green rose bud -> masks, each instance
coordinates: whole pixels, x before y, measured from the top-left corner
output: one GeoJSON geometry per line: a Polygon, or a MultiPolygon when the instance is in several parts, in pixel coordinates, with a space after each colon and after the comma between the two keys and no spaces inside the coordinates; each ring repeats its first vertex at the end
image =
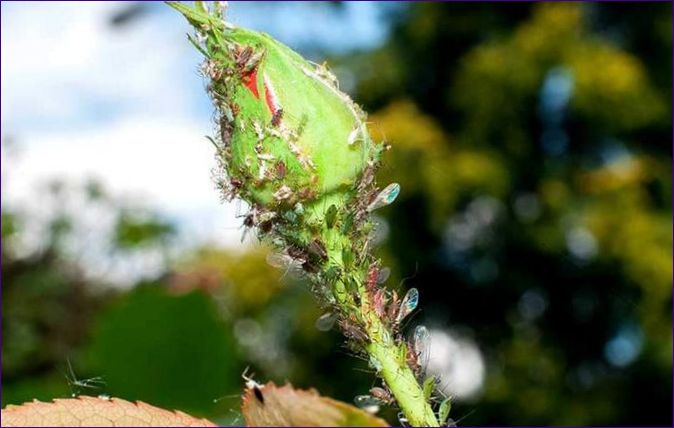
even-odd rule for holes
{"type": "Polygon", "coordinates": [[[204,7],[190,8],[177,2],[170,5],[183,13],[201,36],[201,40],[195,43],[207,57],[203,69],[210,79],[209,90],[219,112],[219,151],[230,182],[228,191],[262,207],[275,209],[318,200],[327,195],[350,192],[363,172],[378,160],[381,146],[373,144],[365,123],[366,115],[347,95],[339,90],[335,76],[324,66],[311,63],[289,48],[263,33],[235,27],[223,21],[219,12],[209,13],[204,7]]]}

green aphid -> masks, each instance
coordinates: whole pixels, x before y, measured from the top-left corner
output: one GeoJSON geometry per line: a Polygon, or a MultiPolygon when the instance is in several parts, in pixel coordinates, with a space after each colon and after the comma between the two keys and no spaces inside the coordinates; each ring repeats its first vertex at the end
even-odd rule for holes
{"type": "Polygon", "coordinates": [[[438,412],[438,418],[440,425],[444,425],[448,419],[451,408],[451,399],[449,398],[445,398],[447,399],[443,400],[439,407],[438,412]]]}
{"type": "Polygon", "coordinates": [[[423,384],[423,392],[425,401],[429,401],[433,392],[435,385],[436,382],[435,377],[432,376],[427,378],[426,379],[423,384]]]}
{"type": "Polygon", "coordinates": [[[325,215],[325,219],[326,227],[329,229],[333,228],[335,224],[337,216],[337,208],[333,203],[327,210],[325,215]]]}
{"type": "Polygon", "coordinates": [[[342,222],[341,229],[342,234],[347,234],[351,229],[353,225],[354,218],[354,214],[352,213],[348,213],[344,218],[342,222]]]}
{"type": "Polygon", "coordinates": [[[345,267],[347,268],[351,266],[354,260],[353,252],[349,249],[343,249],[342,252],[342,261],[345,267]]]}

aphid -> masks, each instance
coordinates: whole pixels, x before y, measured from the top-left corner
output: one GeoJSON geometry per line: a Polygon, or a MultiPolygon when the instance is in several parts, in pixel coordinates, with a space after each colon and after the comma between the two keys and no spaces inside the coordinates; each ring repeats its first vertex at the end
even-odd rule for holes
{"type": "Polygon", "coordinates": [[[369,268],[367,275],[366,284],[366,289],[371,290],[369,291],[374,290],[374,289],[378,282],[379,270],[379,269],[376,263],[373,263],[369,268]]]}
{"type": "Polygon", "coordinates": [[[278,201],[280,201],[288,199],[293,195],[293,191],[288,186],[284,185],[282,185],[273,195],[274,199],[278,201]]]}
{"type": "Polygon", "coordinates": [[[298,194],[299,198],[303,200],[309,200],[314,198],[316,193],[315,190],[309,187],[304,187],[306,188],[301,189],[298,194]]]}
{"type": "Polygon", "coordinates": [[[242,188],[243,184],[244,183],[240,180],[232,177],[230,180],[230,184],[232,187],[233,188],[238,190],[238,189],[242,188]]]}
{"type": "Polygon", "coordinates": [[[352,145],[357,141],[359,140],[359,134],[361,134],[362,130],[362,125],[359,125],[353,129],[350,133],[347,140],[348,144],[348,145],[352,145]]]}
{"type": "Polygon", "coordinates": [[[68,373],[66,373],[66,379],[71,388],[71,395],[74,397],[80,394],[82,389],[99,389],[105,386],[105,382],[103,378],[99,376],[83,379],[78,379],[75,374],[72,366],[69,359],[67,361],[68,373]]]}
{"type": "Polygon", "coordinates": [[[379,387],[374,387],[370,389],[370,395],[385,404],[390,404],[394,402],[394,400],[390,392],[383,388],[379,387]]]}
{"type": "Polygon", "coordinates": [[[302,268],[305,272],[313,274],[318,273],[320,270],[318,266],[308,260],[302,263],[302,268]]]}
{"type": "Polygon", "coordinates": [[[380,401],[377,399],[369,395],[359,395],[354,398],[354,402],[358,407],[367,412],[373,414],[379,412],[379,407],[380,401]]]}
{"type": "Polygon", "coordinates": [[[387,311],[386,317],[394,326],[397,326],[396,320],[399,309],[398,298],[397,294],[394,289],[391,295],[391,299],[387,311]]]}
{"type": "Polygon", "coordinates": [[[367,207],[367,212],[371,212],[377,209],[381,208],[390,204],[396,199],[400,192],[400,185],[397,183],[392,183],[382,190],[367,207]]]}
{"type": "Polygon", "coordinates": [[[258,383],[252,379],[253,374],[249,378],[246,374],[248,370],[248,366],[242,374],[242,377],[245,381],[245,385],[246,389],[251,390],[252,388],[255,398],[262,404],[264,404],[264,397],[262,391],[264,386],[258,383]]]}
{"type": "Polygon", "coordinates": [[[238,68],[243,68],[250,59],[253,53],[253,49],[249,46],[248,46],[243,49],[235,53],[235,60],[238,68]]]}
{"type": "Polygon", "coordinates": [[[247,214],[244,219],[243,224],[246,228],[251,228],[255,226],[255,220],[256,216],[254,212],[250,212],[252,213],[247,214]]]}
{"type": "Polygon", "coordinates": [[[353,213],[348,213],[344,218],[344,219],[341,226],[341,233],[345,233],[349,232],[352,226],[354,221],[354,217],[353,213]]]}
{"type": "Polygon", "coordinates": [[[331,330],[335,323],[338,317],[338,314],[333,312],[326,312],[318,318],[315,323],[315,327],[320,331],[327,331],[331,330]]]}
{"type": "Polygon", "coordinates": [[[358,185],[357,190],[361,193],[371,184],[373,183],[374,179],[375,172],[374,171],[374,167],[369,163],[362,175],[358,185]]]}
{"type": "Polygon", "coordinates": [[[264,50],[260,50],[259,52],[255,53],[249,45],[248,47],[244,48],[240,55],[237,56],[236,60],[237,66],[239,70],[242,75],[246,75],[251,73],[255,71],[262,58],[264,54],[264,50]]]}
{"type": "Polygon", "coordinates": [[[287,248],[288,255],[294,259],[304,262],[308,257],[308,256],[305,250],[299,247],[292,245],[287,248]]]}
{"type": "Polygon", "coordinates": [[[405,295],[400,305],[398,313],[396,317],[396,324],[398,324],[413,311],[415,310],[418,304],[419,298],[419,294],[417,288],[411,288],[405,295]]]}
{"type": "Polygon", "coordinates": [[[271,125],[275,127],[279,126],[281,122],[283,114],[283,110],[282,108],[278,108],[273,112],[271,121],[271,125]]]}
{"type": "Polygon", "coordinates": [[[426,379],[423,384],[423,392],[425,401],[428,401],[430,399],[433,392],[435,386],[436,380],[434,376],[431,376],[426,379]]]}
{"type": "Polygon", "coordinates": [[[452,421],[449,423],[448,418],[451,408],[451,398],[445,398],[440,405],[438,411],[438,420],[441,425],[450,426],[455,426],[452,421]],[[450,425],[451,422],[453,425],[450,425]]]}
{"type": "Polygon", "coordinates": [[[280,180],[284,179],[285,176],[287,171],[285,163],[283,161],[280,161],[276,164],[275,168],[276,172],[276,177],[280,180]]]}
{"type": "Polygon", "coordinates": [[[386,305],[386,289],[381,288],[376,290],[372,298],[372,303],[375,312],[379,318],[383,318],[385,313],[386,305]]]}
{"type": "Polygon", "coordinates": [[[220,137],[223,144],[226,148],[230,144],[232,137],[233,130],[232,121],[228,120],[227,114],[223,114],[220,119],[219,125],[220,137]]]}
{"type": "Polygon", "coordinates": [[[259,230],[262,234],[266,234],[270,232],[272,229],[273,225],[273,221],[269,220],[267,221],[261,222],[259,225],[259,230]]]}
{"type": "Polygon", "coordinates": [[[348,320],[340,320],[339,323],[340,326],[344,332],[344,334],[347,338],[352,339],[358,341],[364,342],[368,340],[367,334],[359,327],[354,323],[348,320]]]}
{"type": "Polygon", "coordinates": [[[318,239],[313,239],[309,244],[307,248],[310,255],[314,256],[317,260],[323,261],[327,260],[328,256],[327,251],[323,242],[318,239]]]}
{"type": "Polygon", "coordinates": [[[334,225],[336,221],[337,213],[337,209],[335,205],[333,204],[328,208],[325,214],[325,222],[328,229],[331,229],[334,225]]]}
{"type": "Polygon", "coordinates": [[[425,370],[430,354],[430,334],[427,328],[422,325],[420,325],[415,328],[413,336],[413,349],[416,357],[417,375],[422,376],[425,370]]]}

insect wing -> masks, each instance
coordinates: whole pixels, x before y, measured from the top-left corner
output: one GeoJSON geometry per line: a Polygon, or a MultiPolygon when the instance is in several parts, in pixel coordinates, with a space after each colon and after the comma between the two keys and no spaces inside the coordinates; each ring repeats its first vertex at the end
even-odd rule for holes
{"type": "Polygon", "coordinates": [[[411,288],[406,294],[401,302],[396,321],[396,323],[399,323],[411,313],[417,307],[419,300],[419,291],[415,288],[411,288]]]}
{"type": "Polygon", "coordinates": [[[317,319],[315,323],[316,328],[320,331],[327,331],[331,330],[335,323],[337,319],[338,315],[332,312],[326,312],[317,319]]]}
{"type": "Polygon", "coordinates": [[[370,212],[388,205],[392,203],[396,199],[400,192],[400,185],[397,183],[392,183],[382,190],[368,206],[366,211],[370,212]]]}

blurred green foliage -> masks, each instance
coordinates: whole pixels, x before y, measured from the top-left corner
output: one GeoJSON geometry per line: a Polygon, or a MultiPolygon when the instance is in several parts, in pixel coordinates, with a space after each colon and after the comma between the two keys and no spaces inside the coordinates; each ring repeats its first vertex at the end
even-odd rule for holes
{"type": "MultiPolygon", "coordinates": [[[[390,283],[420,288],[422,312],[414,319],[436,328],[461,330],[475,339],[488,365],[482,394],[454,404],[451,416],[468,425],[668,425],[672,423],[672,299],[671,4],[563,3],[516,4],[415,3],[391,15],[392,34],[382,47],[334,58],[337,70],[355,77],[354,95],[370,113],[372,134],[393,144],[378,178],[382,184],[395,180],[403,186],[399,202],[381,211],[389,225],[388,239],[379,251],[394,273],[390,283]],[[530,307],[532,295],[539,305],[530,307]]],[[[105,393],[195,412],[228,424],[237,405],[243,367],[251,364],[259,379],[290,380],[298,387],[316,387],[323,394],[347,401],[372,386],[366,363],[346,356],[337,333],[319,333],[312,325],[321,312],[295,275],[266,265],[266,248],[224,249],[207,247],[167,259],[165,272],[126,291],[86,275],[65,250],[75,220],[56,210],[44,244],[28,254],[20,249],[28,216],[20,208],[2,205],[3,405],[35,398],[44,399],[71,393],[105,393]],[[98,390],[79,390],[66,380],[68,360],[79,379],[102,376],[107,384],[98,390]]],[[[109,241],[113,252],[142,252],[154,247],[167,254],[176,227],[150,211],[117,206],[100,187],[88,186],[85,194],[119,213],[109,241]]]]}

